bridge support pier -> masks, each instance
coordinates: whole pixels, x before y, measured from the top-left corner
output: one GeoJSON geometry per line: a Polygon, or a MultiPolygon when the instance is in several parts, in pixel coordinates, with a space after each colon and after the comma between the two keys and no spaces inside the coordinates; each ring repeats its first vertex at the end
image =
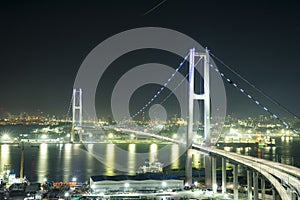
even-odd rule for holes
{"type": "Polygon", "coordinates": [[[224,158],[222,158],[222,193],[226,193],[226,176],[227,178],[226,173],[226,159],[224,158]]]}
{"type": "Polygon", "coordinates": [[[248,200],[252,200],[252,171],[248,169],[247,172],[247,186],[248,196],[248,200]]]}
{"type": "Polygon", "coordinates": [[[191,186],[192,184],[192,160],[193,150],[190,148],[188,148],[186,152],[186,160],[185,173],[186,181],[185,179],[185,184],[191,186]]]}
{"type": "Polygon", "coordinates": [[[253,174],[253,179],[254,193],[254,200],[258,200],[258,172],[254,171],[253,174]]]}
{"type": "Polygon", "coordinates": [[[233,180],[234,196],[234,200],[238,200],[238,165],[236,164],[234,164],[233,173],[233,180]]]}
{"type": "MultiPolygon", "coordinates": [[[[80,88],[78,89],[73,89],[73,95],[72,100],[73,98],[72,106],[72,110],[73,114],[72,119],[72,130],[70,140],[70,142],[74,142],[75,136],[75,130],[77,130],[78,134],[80,134],[79,131],[83,131],[81,130],[82,126],[82,89],[80,88]]],[[[81,141],[81,138],[80,139],[81,141]]]]}
{"type": "Polygon", "coordinates": [[[211,159],[212,164],[211,162],[212,170],[212,189],[215,194],[217,191],[218,186],[217,184],[216,169],[216,157],[212,156],[211,159]]]}
{"type": "Polygon", "coordinates": [[[261,177],[261,196],[262,200],[265,200],[265,178],[263,177],[261,177]]]}
{"type": "MultiPolygon", "coordinates": [[[[210,77],[209,72],[210,68],[209,61],[209,52],[206,48],[206,53],[201,53],[195,52],[195,48],[190,49],[189,58],[189,72],[188,79],[189,77],[188,86],[188,121],[186,141],[187,143],[187,149],[190,149],[193,143],[193,136],[194,102],[195,100],[199,100],[204,101],[203,123],[204,125],[204,142],[206,146],[211,146],[210,127],[210,85],[210,77]],[[195,58],[199,56],[199,59],[203,59],[203,86],[204,91],[199,94],[195,92],[194,88],[195,84],[195,58]]],[[[205,183],[208,187],[212,187],[211,159],[208,155],[205,158],[205,183]]],[[[186,164],[186,184],[191,185],[192,173],[188,165],[192,164],[188,155],[187,157],[186,164]]]]}
{"type": "Polygon", "coordinates": [[[210,156],[208,155],[206,155],[205,158],[205,184],[208,188],[212,188],[212,163],[211,163],[212,161],[210,156]]]}
{"type": "Polygon", "coordinates": [[[276,191],[274,187],[272,187],[272,200],[276,200],[276,191]]]}

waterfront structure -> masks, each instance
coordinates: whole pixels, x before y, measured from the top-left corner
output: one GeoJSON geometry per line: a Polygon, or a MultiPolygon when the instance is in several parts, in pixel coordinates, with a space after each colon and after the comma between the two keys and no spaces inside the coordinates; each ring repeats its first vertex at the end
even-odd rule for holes
{"type": "Polygon", "coordinates": [[[137,171],[137,173],[162,173],[163,171],[163,163],[162,163],[157,160],[156,160],[152,163],[150,163],[149,159],[146,159],[144,165],[139,167],[137,171]]]}
{"type": "Polygon", "coordinates": [[[109,193],[114,192],[112,193],[123,192],[153,192],[163,190],[183,190],[183,180],[175,178],[171,178],[165,177],[161,174],[156,174],[149,173],[145,174],[141,174],[134,176],[126,176],[122,175],[116,176],[90,176],[90,188],[93,193],[109,193]]]}
{"type": "Polygon", "coordinates": [[[78,134],[81,141],[81,139],[80,134],[82,130],[82,89],[80,88],[78,89],[73,89],[73,93],[72,98],[73,102],[72,103],[73,118],[72,119],[72,130],[71,139],[70,137],[71,142],[74,142],[75,138],[75,130],[78,134]]]}

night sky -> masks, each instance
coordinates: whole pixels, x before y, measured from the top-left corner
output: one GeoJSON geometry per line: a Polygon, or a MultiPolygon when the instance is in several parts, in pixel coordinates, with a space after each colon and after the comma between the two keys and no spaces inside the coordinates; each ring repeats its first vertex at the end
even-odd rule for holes
{"type": "MultiPolygon", "coordinates": [[[[0,105],[3,111],[18,113],[23,111],[32,112],[38,109],[50,114],[65,115],[68,109],[72,90],[77,71],[83,60],[92,49],[105,39],[118,33],[133,28],[153,26],[173,29],[188,35],[197,41],[203,46],[208,48],[228,65],[256,86],[295,113],[300,115],[300,80],[299,76],[300,70],[299,50],[300,42],[300,16],[298,3],[290,1],[179,1],[168,0],[150,12],[146,12],[163,1],[153,0],[141,0],[137,1],[0,1],[0,63],[1,69],[0,88],[1,92],[0,105]]],[[[256,111],[249,100],[230,87],[226,86],[228,99],[228,113],[232,113],[238,116],[248,116],[261,113],[256,111]]],[[[107,117],[110,113],[108,106],[108,101],[112,86],[108,82],[97,89],[97,111],[102,116],[107,117]]],[[[127,66],[163,59],[157,52],[136,52],[136,55],[129,55],[132,59],[120,59],[117,63],[125,62],[127,66]]],[[[161,63],[172,64],[179,63],[180,59],[170,56],[161,63]]],[[[121,72],[114,67],[109,71],[117,77],[121,72]]]]}

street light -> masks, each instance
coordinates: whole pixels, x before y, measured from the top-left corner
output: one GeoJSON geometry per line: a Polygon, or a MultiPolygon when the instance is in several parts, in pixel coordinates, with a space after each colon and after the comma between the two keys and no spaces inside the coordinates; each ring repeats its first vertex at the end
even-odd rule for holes
{"type": "Polygon", "coordinates": [[[11,137],[7,134],[4,134],[2,137],[3,140],[9,140],[10,138],[11,137]]]}
{"type": "Polygon", "coordinates": [[[108,136],[108,138],[113,138],[113,134],[111,133],[109,133],[108,136]]]}
{"type": "Polygon", "coordinates": [[[129,183],[125,183],[124,186],[124,192],[128,191],[130,186],[130,184],[129,183]]]}
{"type": "Polygon", "coordinates": [[[196,180],[194,183],[195,187],[198,187],[198,182],[196,180]]]}
{"type": "Polygon", "coordinates": [[[69,192],[66,192],[64,195],[67,200],[69,196],[69,192]]]}
{"type": "Polygon", "coordinates": [[[162,183],[162,187],[165,188],[167,187],[167,184],[164,180],[162,183]]]}
{"type": "Polygon", "coordinates": [[[218,187],[218,185],[217,184],[213,184],[212,188],[213,186],[213,192],[216,192],[218,187]]]}
{"type": "Polygon", "coordinates": [[[76,176],[75,178],[74,176],[72,179],[72,182],[76,182],[77,180],[76,176]]]}
{"type": "Polygon", "coordinates": [[[49,137],[45,134],[44,134],[40,137],[43,139],[47,139],[49,137]]]}
{"type": "Polygon", "coordinates": [[[132,134],[130,135],[131,139],[134,139],[136,137],[134,136],[136,135],[132,134]]]}

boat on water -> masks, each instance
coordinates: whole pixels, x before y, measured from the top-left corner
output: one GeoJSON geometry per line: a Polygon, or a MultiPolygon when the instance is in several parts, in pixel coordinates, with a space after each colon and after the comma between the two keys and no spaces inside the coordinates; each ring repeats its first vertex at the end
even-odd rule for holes
{"type": "Polygon", "coordinates": [[[152,163],[150,163],[149,159],[146,159],[144,165],[139,167],[137,171],[138,174],[147,173],[161,173],[163,170],[163,163],[162,163],[157,160],[156,160],[152,163]]]}
{"type": "Polygon", "coordinates": [[[272,146],[270,147],[275,146],[276,146],[276,144],[275,139],[270,138],[272,137],[259,135],[256,138],[256,142],[258,146],[258,148],[262,148],[272,146]]]}

